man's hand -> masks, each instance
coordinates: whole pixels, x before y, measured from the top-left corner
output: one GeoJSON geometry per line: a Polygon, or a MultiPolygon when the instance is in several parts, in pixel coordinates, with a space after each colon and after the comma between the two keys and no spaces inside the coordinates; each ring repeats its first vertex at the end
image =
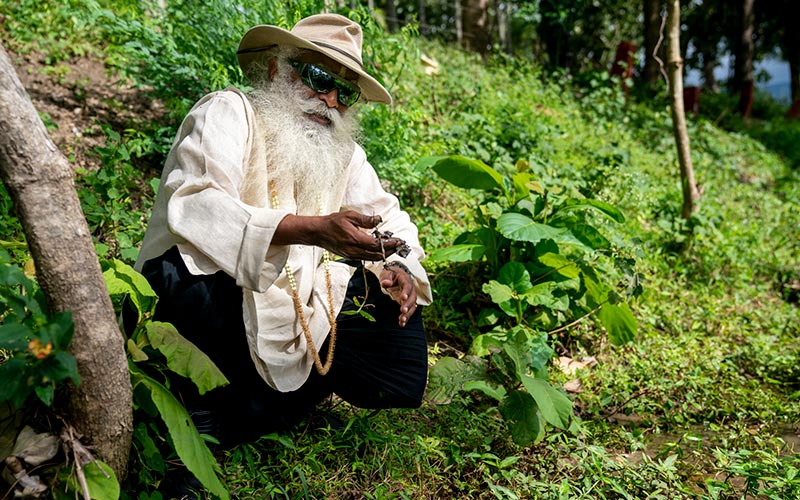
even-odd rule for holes
{"type": "Polygon", "coordinates": [[[305,216],[287,215],[276,228],[272,243],[279,245],[299,244],[319,246],[334,254],[348,259],[374,261],[379,261],[392,254],[403,245],[404,241],[398,238],[383,239],[383,253],[380,240],[362,230],[376,228],[382,221],[380,216],[368,216],[352,211],[345,211],[323,216],[305,216]]]}
{"type": "Polygon", "coordinates": [[[405,326],[408,320],[415,311],[417,306],[416,302],[417,296],[416,291],[412,277],[403,269],[397,266],[387,266],[381,273],[379,278],[381,287],[388,291],[390,295],[400,306],[400,314],[398,323],[401,327],[405,326]]]}

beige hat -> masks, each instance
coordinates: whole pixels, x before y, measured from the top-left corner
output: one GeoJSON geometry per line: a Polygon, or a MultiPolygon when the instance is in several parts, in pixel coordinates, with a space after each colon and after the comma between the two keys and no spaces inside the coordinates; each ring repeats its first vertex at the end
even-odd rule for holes
{"type": "Polygon", "coordinates": [[[302,19],[289,31],[279,27],[270,25],[261,25],[250,28],[240,42],[237,52],[238,61],[245,75],[249,77],[249,69],[253,63],[258,61],[264,51],[276,46],[291,46],[314,51],[321,53],[353,71],[359,75],[357,83],[361,89],[363,97],[369,101],[391,104],[392,100],[391,96],[385,88],[365,71],[361,56],[362,48],[362,30],[360,25],[345,17],[335,14],[318,14],[302,19]]]}

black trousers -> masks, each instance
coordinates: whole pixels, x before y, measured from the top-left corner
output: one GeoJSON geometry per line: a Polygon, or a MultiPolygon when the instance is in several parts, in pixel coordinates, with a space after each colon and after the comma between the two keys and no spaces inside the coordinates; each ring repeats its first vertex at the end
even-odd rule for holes
{"type": "MultiPolygon", "coordinates": [[[[230,385],[210,391],[201,397],[192,383],[184,379],[172,381],[188,409],[210,410],[217,420],[222,444],[231,444],[251,440],[268,433],[287,429],[311,414],[318,403],[333,393],[355,406],[363,408],[414,408],[421,404],[427,380],[427,346],[419,307],[403,328],[398,327],[399,305],[381,291],[377,278],[370,272],[365,272],[360,264],[349,284],[342,312],[355,310],[354,296],[361,302],[367,297],[366,309],[375,319],[374,323],[359,315],[340,314],[337,319],[337,340],[332,367],[326,376],[320,376],[314,368],[307,382],[296,391],[283,393],[270,388],[258,374],[250,356],[242,318],[242,291],[231,277],[223,272],[200,276],[192,275],[186,268],[175,247],[144,264],[142,272],[160,298],[153,319],[172,323],[180,333],[206,353],[229,379],[230,385]]],[[[324,361],[327,350],[327,342],[318,349],[324,361]]]]}

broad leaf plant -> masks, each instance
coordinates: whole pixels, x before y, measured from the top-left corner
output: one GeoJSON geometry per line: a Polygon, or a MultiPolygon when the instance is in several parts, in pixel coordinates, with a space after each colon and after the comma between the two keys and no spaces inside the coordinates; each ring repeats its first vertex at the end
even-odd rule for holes
{"type": "MultiPolygon", "coordinates": [[[[565,196],[555,189],[547,190],[531,171],[527,162],[519,160],[511,173],[501,173],[480,161],[460,156],[421,159],[420,163],[429,165],[442,179],[459,188],[472,190],[474,227],[457,237],[453,245],[432,252],[429,260],[441,262],[485,262],[488,274],[481,288],[495,307],[480,311],[479,318],[486,330],[474,338],[467,354],[461,358],[443,357],[432,369],[428,396],[433,402],[446,403],[459,391],[478,391],[495,401],[508,426],[512,439],[522,446],[542,440],[547,424],[560,429],[569,429],[575,422],[572,402],[564,391],[550,383],[548,366],[554,355],[551,335],[585,319],[593,319],[605,329],[611,342],[618,345],[632,341],[637,328],[636,321],[620,293],[609,282],[616,281],[601,263],[601,256],[613,256],[615,252],[610,242],[590,221],[587,211],[595,211],[618,223],[624,222],[624,216],[617,208],[603,201],[565,196]]],[[[629,285],[623,295],[636,295],[641,288],[632,269],[632,260],[619,257],[616,263],[627,275],[629,285]]]]}

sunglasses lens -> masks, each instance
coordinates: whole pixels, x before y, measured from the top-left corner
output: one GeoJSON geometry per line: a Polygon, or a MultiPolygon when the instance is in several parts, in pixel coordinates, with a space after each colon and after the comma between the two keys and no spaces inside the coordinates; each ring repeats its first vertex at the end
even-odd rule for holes
{"type": "Polygon", "coordinates": [[[324,94],[328,93],[335,89],[337,90],[338,101],[345,106],[349,107],[356,103],[360,96],[360,90],[355,85],[335,77],[320,67],[311,64],[292,62],[292,65],[299,74],[302,82],[316,92],[324,94]]]}

